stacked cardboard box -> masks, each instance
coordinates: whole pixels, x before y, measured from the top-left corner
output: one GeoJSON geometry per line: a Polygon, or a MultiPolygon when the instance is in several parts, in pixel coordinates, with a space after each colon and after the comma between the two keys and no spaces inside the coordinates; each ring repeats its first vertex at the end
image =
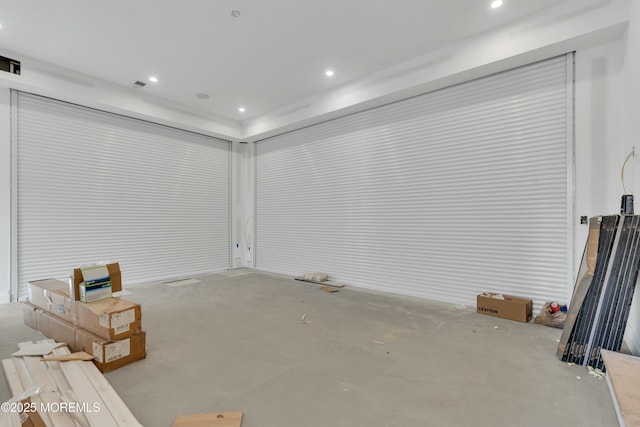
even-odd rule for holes
{"type": "Polygon", "coordinates": [[[29,282],[28,290],[29,302],[24,304],[24,320],[25,324],[39,331],[48,337],[67,344],[72,351],[84,351],[94,356],[94,362],[101,372],[108,372],[130,363],[146,357],[146,334],[141,328],[141,305],[116,297],[112,297],[89,303],[80,302],[69,296],[69,284],[52,278],[29,282]]]}

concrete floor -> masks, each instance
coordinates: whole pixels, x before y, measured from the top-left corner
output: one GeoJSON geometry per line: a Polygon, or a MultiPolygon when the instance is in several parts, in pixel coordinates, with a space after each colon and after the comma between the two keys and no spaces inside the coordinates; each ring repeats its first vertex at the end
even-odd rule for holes
{"type": "MultiPolygon", "coordinates": [[[[248,270],[237,270],[199,278],[201,283],[175,287],[160,284],[130,288],[126,298],[143,304],[143,328],[147,330],[148,358],[105,375],[144,427],[169,427],[176,416],[194,413],[244,410],[243,427],[316,427],[531,426],[551,425],[616,426],[617,420],[606,382],[590,376],[584,368],[560,362],[554,355],[561,330],[479,315],[471,308],[359,290],[349,287],[328,295],[315,285],[298,282],[287,277],[248,270]]],[[[0,306],[0,356],[4,358],[17,349],[16,343],[41,337],[23,324],[19,304],[0,306]]],[[[0,401],[10,396],[5,382],[0,380],[0,401]]]]}

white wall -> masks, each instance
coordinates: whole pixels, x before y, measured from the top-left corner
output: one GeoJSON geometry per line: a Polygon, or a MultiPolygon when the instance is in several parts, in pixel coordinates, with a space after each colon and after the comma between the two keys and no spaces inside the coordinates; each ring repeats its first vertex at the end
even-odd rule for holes
{"type": "MultiPolygon", "coordinates": [[[[579,215],[590,216],[619,213],[621,196],[624,192],[620,175],[622,164],[635,145],[636,157],[631,159],[625,169],[625,181],[628,193],[635,193],[635,214],[640,213],[639,195],[636,191],[640,188],[640,84],[638,77],[640,73],[640,0],[630,2],[629,23],[626,35],[622,40],[591,48],[578,50],[576,54],[576,114],[575,118],[576,150],[576,219],[575,234],[576,256],[575,265],[578,265],[587,235],[587,226],[579,225],[579,215]]],[[[625,337],[625,341],[634,354],[640,354],[640,286],[636,290],[625,337]]]]}
{"type": "Polygon", "coordinates": [[[256,150],[255,143],[232,142],[232,229],[231,233],[232,243],[232,268],[253,268],[254,264],[255,216],[255,172],[256,150]]]}
{"type": "Polygon", "coordinates": [[[577,271],[588,232],[588,225],[579,225],[579,216],[584,215],[589,217],[598,215],[619,213],[620,196],[623,194],[619,171],[626,154],[623,142],[623,104],[624,94],[623,69],[625,42],[621,40],[616,42],[577,51],[575,57],[575,152],[576,158],[575,179],[575,197],[576,201],[575,220],[575,271],[577,271]]]}
{"type": "MultiPolygon", "coordinates": [[[[631,4],[629,15],[631,19],[628,30],[625,51],[623,84],[624,82],[624,101],[622,105],[622,114],[625,119],[622,137],[623,152],[629,152],[633,146],[637,153],[628,170],[628,175],[631,179],[628,185],[631,190],[640,190],[640,83],[639,79],[640,73],[640,1],[634,0],[631,4]]],[[[625,340],[634,354],[640,355],[640,287],[637,286],[627,328],[625,340]]],[[[635,212],[640,214],[640,203],[636,199],[635,208],[635,212]]],[[[640,194],[634,193],[635,199],[640,198],[640,194]]]]}
{"type": "Polygon", "coordinates": [[[10,122],[10,90],[0,86],[0,304],[9,302],[10,278],[11,226],[11,169],[10,164],[11,154],[10,135],[11,137],[10,122]]]}

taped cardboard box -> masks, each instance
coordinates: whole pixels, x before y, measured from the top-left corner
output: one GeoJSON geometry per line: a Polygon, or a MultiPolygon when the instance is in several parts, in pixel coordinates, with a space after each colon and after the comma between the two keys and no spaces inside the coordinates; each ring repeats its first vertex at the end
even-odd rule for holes
{"type": "Polygon", "coordinates": [[[23,320],[25,325],[30,327],[35,330],[37,330],[37,311],[39,308],[32,305],[28,303],[23,303],[23,320]]]}
{"type": "Polygon", "coordinates": [[[35,306],[73,323],[76,321],[76,315],[74,301],[69,297],[68,290],[68,284],[64,282],[54,279],[43,279],[34,281],[28,282],[28,301],[35,306]]]}
{"type": "Polygon", "coordinates": [[[94,364],[103,372],[108,372],[146,357],[146,333],[141,331],[134,335],[123,340],[111,342],[76,326],[52,314],[25,302],[23,306],[23,312],[26,325],[59,342],[65,342],[72,352],[84,351],[94,356],[94,364]]]}
{"type": "Polygon", "coordinates": [[[108,341],[114,341],[126,338],[135,334],[141,330],[141,308],[139,304],[115,297],[109,298],[87,304],[76,302],[77,320],[76,325],[108,341]]]}
{"type": "Polygon", "coordinates": [[[58,342],[63,342],[67,344],[71,351],[75,351],[76,337],[76,326],[53,314],[26,302],[23,306],[23,315],[25,324],[30,327],[40,332],[44,335],[58,342]]]}
{"type": "Polygon", "coordinates": [[[524,322],[528,322],[532,319],[533,307],[532,300],[508,295],[492,293],[485,293],[477,296],[477,312],[486,315],[524,322]]]}
{"type": "Polygon", "coordinates": [[[142,331],[122,340],[110,342],[79,328],[76,331],[76,351],[84,351],[90,354],[94,357],[93,362],[102,373],[109,372],[131,363],[146,358],[146,333],[142,331]]]}
{"type": "Polygon", "coordinates": [[[29,282],[29,302],[36,307],[60,317],[105,339],[112,341],[124,338],[141,330],[141,309],[140,305],[120,298],[112,297],[86,304],[79,301],[74,301],[69,297],[67,284],[55,279],[44,279],[36,281],[29,282]]]}
{"type": "MultiPolygon", "coordinates": [[[[121,271],[120,270],[119,263],[112,263],[106,265],[107,269],[108,269],[112,292],[117,292],[122,291],[121,271]]],[[[73,272],[73,284],[74,292],[73,299],[76,301],[80,301],[80,285],[84,280],[81,268],[75,268],[73,272]]]]}

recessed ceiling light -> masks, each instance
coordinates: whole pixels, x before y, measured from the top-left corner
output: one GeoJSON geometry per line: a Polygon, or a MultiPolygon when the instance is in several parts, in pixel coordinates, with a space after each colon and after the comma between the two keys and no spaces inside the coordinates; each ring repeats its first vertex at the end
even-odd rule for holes
{"type": "Polygon", "coordinates": [[[329,77],[333,76],[334,75],[334,71],[332,70],[327,70],[325,73],[326,76],[329,77]]]}
{"type": "Polygon", "coordinates": [[[243,107],[239,107],[238,110],[239,112],[243,113],[247,110],[243,107]]]}
{"type": "Polygon", "coordinates": [[[496,0],[491,3],[491,8],[497,8],[502,6],[503,5],[503,1],[501,0],[496,0]]]}
{"type": "Polygon", "coordinates": [[[153,83],[157,83],[158,82],[158,78],[154,76],[150,76],[152,77],[149,77],[149,81],[153,83]]]}

